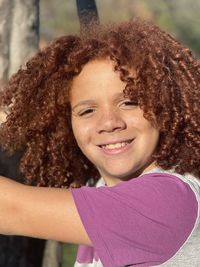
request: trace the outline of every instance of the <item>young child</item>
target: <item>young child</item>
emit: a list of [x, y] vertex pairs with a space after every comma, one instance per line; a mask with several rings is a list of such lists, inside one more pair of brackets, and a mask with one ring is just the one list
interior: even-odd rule
[[29, 61], [25, 67], [12, 77], [1, 97], [1, 105], [10, 107], [10, 113], [0, 130], [0, 140], [3, 148], [11, 152], [21, 148], [25, 150], [21, 162], [21, 171], [28, 183], [39, 187], [22, 185], [2, 177], [0, 181], [0, 219], [0, 233], [6, 234], [24, 235], [80, 244], [75, 266], [80, 267], [98, 266], [111, 267], [138, 266], [200, 266], [200, 230], [199, 216], [200, 194], [200, 125], [200, 64], [192, 55], [190, 51], [156, 26], [138, 20], [106, 27], [93, 25], [90, 30], [81, 33], [81, 36], [65, 36], [58, 39]]

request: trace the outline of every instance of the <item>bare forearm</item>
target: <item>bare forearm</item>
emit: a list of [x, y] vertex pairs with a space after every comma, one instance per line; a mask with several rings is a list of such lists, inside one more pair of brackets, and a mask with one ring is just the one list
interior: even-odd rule
[[46, 239], [52, 239], [67, 242], [90, 245], [92, 244], [85, 230], [78, 213], [72, 196], [70, 191], [66, 189], [27, 186], [3, 177], [0, 177], [0, 234], [7, 234], [28, 236]]
[[0, 233], [3, 234], [7, 235], [16, 234], [15, 232], [16, 224], [16, 220], [18, 212], [17, 203], [19, 190], [23, 185], [11, 180], [4, 177], [0, 176], [0, 225]]

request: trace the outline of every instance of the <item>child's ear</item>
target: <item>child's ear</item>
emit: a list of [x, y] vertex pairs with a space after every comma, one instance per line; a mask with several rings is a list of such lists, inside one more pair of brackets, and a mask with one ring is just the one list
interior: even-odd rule
[[0, 124], [6, 121], [6, 118], [7, 114], [2, 110], [0, 110]]

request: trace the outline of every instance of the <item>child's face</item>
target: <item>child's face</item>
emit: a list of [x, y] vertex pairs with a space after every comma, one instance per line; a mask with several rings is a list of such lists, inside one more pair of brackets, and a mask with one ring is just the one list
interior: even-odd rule
[[117, 183], [121, 180], [126, 180], [132, 178], [148, 169], [155, 167], [152, 161], [151, 156], [157, 145], [159, 134], [158, 130], [148, 121], [143, 116], [143, 111], [128, 99], [124, 97], [123, 91], [125, 87], [125, 83], [120, 80], [119, 73], [113, 71], [113, 61], [106, 60], [96, 60], [88, 63], [77, 77], [75, 77], [72, 85], [71, 92], [72, 124], [74, 135], [80, 148], [87, 158], [96, 166], [100, 173], [104, 178], [108, 185], [113, 185]]

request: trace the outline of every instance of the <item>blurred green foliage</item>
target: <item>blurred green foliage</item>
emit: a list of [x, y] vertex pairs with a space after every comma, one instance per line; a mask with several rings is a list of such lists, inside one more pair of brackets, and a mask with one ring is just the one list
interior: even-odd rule
[[[96, 0], [96, 2], [101, 23], [110, 22], [115, 22], [127, 20], [137, 17], [144, 19], [149, 20], [158, 25], [163, 29], [169, 32], [186, 45], [190, 47], [199, 57], [200, 53], [200, 0], [154, 0]], [[40, 0], [40, 11], [41, 33], [41, 37], [50, 40], [55, 37], [65, 34], [77, 33], [79, 30], [79, 22], [76, 9], [76, 0]]]
[[76, 245], [68, 244], [63, 244], [62, 263], [62, 267], [73, 267], [75, 262], [76, 257], [77, 247]]

